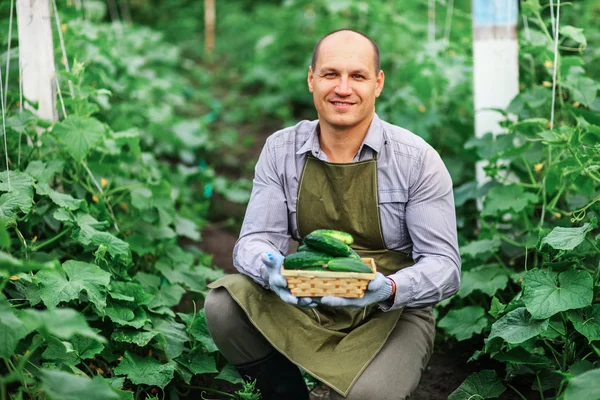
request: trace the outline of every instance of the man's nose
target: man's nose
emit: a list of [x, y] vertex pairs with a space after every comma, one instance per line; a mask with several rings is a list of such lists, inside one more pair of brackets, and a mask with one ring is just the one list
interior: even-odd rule
[[350, 86], [349, 81], [347, 77], [341, 77], [339, 82], [335, 89], [336, 94], [340, 95], [341, 96], [348, 96], [352, 93], [352, 89]]

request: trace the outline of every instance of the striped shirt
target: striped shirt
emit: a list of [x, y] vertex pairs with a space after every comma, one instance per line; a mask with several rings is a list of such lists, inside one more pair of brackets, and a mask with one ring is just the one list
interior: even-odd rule
[[[379, 304], [385, 310], [406, 307], [421, 307], [438, 302], [456, 293], [459, 287], [461, 262], [458, 250], [455, 212], [451, 178], [438, 153], [420, 137], [406, 130], [381, 120], [375, 115], [353, 162], [367, 160], [377, 156], [379, 207], [384, 239], [387, 249], [412, 253], [415, 264], [388, 276], [396, 282], [396, 295], [392, 306]], [[252, 191], [240, 235], [233, 252], [234, 265], [239, 272], [248, 275], [264, 287], [268, 287], [266, 267], [261, 261], [261, 252], [277, 252], [287, 255], [291, 238], [300, 241], [296, 218], [299, 179], [308, 153], [321, 160], [328, 161], [328, 157], [320, 148], [317, 127], [319, 121], [301, 121], [296, 125], [276, 132], [268, 138], [256, 165]]]

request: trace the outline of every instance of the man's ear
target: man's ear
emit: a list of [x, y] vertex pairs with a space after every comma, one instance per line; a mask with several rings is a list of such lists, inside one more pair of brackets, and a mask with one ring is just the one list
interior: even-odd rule
[[312, 94], [313, 90], [313, 73], [312, 66], [309, 66], [307, 80], [309, 90]]
[[381, 69], [377, 75], [376, 82], [376, 93], [375, 91], [376, 97], [379, 97], [381, 93], [384, 86], [385, 76], [384, 72]]

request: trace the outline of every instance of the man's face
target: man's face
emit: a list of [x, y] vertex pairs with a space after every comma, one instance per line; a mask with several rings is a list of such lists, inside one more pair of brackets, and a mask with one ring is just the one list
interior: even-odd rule
[[309, 90], [313, 93], [314, 102], [322, 128], [327, 125], [335, 130], [346, 130], [363, 124], [369, 124], [374, 113], [375, 99], [380, 95], [384, 82], [384, 75], [382, 71], [376, 73], [374, 48], [367, 39], [353, 32], [338, 32], [324, 39], [320, 47], [314, 72], [309, 66], [308, 81]]

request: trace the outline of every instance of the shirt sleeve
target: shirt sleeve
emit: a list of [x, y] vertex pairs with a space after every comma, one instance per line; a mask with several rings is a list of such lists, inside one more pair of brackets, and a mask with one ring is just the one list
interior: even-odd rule
[[265, 267], [261, 260], [261, 253], [266, 252], [275, 252], [285, 255], [287, 254], [290, 238], [288, 223], [288, 210], [282, 182], [277, 173], [275, 154], [268, 140], [263, 148], [255, 168], [255, 175], [251, 195], [242, 226], [240, 234], [233, 251], [233, 261], [235, 268], [240, 272], [248, 276], [267, 289], [268, 281]]
[[407, 228], [413, 244], [413, 253], [414, 265], [403, 269], [389, 276], [396, 284], [396, 293], [393, 304], [381, 304], [381, 309], [390, 310], [405, 307], [422, 307], [436, 303], [456, 293], [459, 289], [461, 263], [458, 246], [455, 209], [451, 178], [438, 153], [432, 148], [427, 148], [412, 173], [409, 191], [409, 199], [406, 205], [406, 220]]

